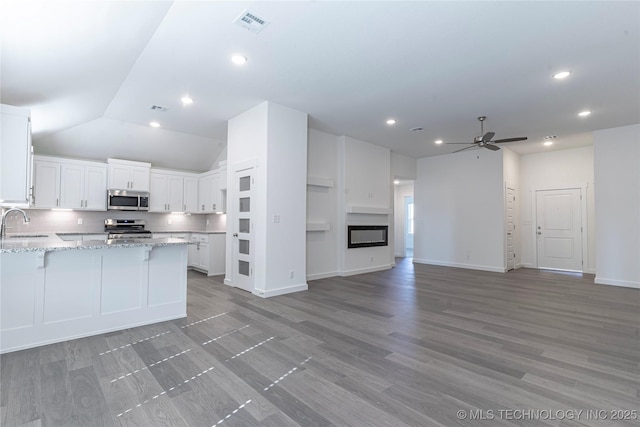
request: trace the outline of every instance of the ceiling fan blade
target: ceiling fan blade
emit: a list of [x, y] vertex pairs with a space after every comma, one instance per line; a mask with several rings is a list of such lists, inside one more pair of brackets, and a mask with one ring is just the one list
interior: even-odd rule
[[477, 145], [475, 144], [472, 145], [468, 147], [465, 147], [454, 151], [451, 153], [456, 153], [461, 151], [466, 150], [470, 148], [473, 148]]
[[493, 151], [501, 150], [499, 149], [501, 148], [492, 144], [494, 143], [489, 143], [491, 144], [485, 144], [484, 147]]
[[492, 142], [495, 143], [502, 143], [520, 141], [527, 140], [527, 137], [514, 137], [516, 138], [512, 138], [500, 139]]
[[483, 141], [485, 142], [489, 142], [494, 137], [495, 133], [493, 132], [487, 132], [482, 138]]
[[476, 144], [474, 143], [467, 143], [469, 142], [461, 143], [453, 143], [447, 142], [444, 144]]

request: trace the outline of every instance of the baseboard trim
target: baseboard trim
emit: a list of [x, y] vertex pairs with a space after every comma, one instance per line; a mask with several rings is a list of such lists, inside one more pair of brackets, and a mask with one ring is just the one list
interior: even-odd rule
[[265, 291], [256, 289], [252, 293], [257, 296], [263, 298], [267, 298], [286, 294], [308, 290], [308, 283], [303, 283], [305, 284], [300, 284], [292, 286], [284, 287]]
[[631, 288], [640, 289], [640, 282], [629, 281], [614, 279], [600, 277], [596, 276], [593, 283], [612, 286], [624, 287]]
[[381, 271], [390, 269], [393, 267], [389, 264], [385, 264], [387, 265], [366, 268], [360, 269], [351, 270], [343, 271], [339, 274], [343, 277], [367, 273]]
[[319, 273], [308, 275], [307, 276], [307, 281], [314, 280], [322, 279], [326, 278], [335, 277], [339, 275], [339, 271], [331, 271], [333, 272]]
[[413, 263], [424, 264], [451, 267], [468, 269], [486, 271], [492, 272], [505, 273], [505, 269], [502, 267], [493, 267], [481, 265], [477, 265], [457, 263], [424, 259], [420, 259], [414, 258]]

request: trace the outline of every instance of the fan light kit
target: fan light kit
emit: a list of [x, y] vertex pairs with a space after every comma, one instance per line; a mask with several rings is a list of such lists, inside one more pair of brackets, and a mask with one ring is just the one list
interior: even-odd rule
[[461, 144], [470, 145], [469, 147], [465, 147], [455, 151], [453, 153], [476, 147], [483, 147], [493, 151], [496, 151], [500, 149], [500, 147], [494, 144], [527, 140], [527, 137], [518, 137], [495, 140], [491, 141], [495, 134], [494, 132], [487, 132], [485, 135], [483, 128], [483, 123], [486, 119], [486, 116], [480, 116], [477, 118], [480, 122], [481, 128], [480, 136], [475, 137], [472, 143], [445, 143], [448, 144]]

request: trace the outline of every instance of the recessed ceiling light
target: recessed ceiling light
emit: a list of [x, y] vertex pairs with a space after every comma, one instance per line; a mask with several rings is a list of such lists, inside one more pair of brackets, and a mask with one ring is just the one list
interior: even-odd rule
[[396, 120], [394, 119], [389, 119], [385, 122], [387, 123], [385, 124], [392, 125], [396, 124]]
[[398, 185], [400, 182], [400, 181], [396, 179], [396, 180], [393, 181], [394, 185]]
[[181, 101], [183, 105], [184, 106], [192, 104], [194, 102], [192, 98], [188, 96], [183, 96], [181, 99]]
[[244, 56], [239, 54], [234, 54], [231, 58], [232, 62], [236, 64], [237, 65], [243, 65], [248, 61], [247, 57]]
[[571, 73], [570, 71], [562, 71], [553, 75], [553, 78], [559, 80], [567, 78]]
[[578, 115], [578, 116], [583, 117], [589, 116], [591, 113], [591, 111], [586, 110], [581, 112]]
[[158, 122], [154, 121], [153, 121], [149, 123], [150, 126], [156, 128], [160, 127], [160, 124]]
[[443, 144], [443, 140], [437, 140], [436, 139], [435, 144], [441, 145], [439, 144]]
[[549, 146], [553, 145], [553, 141], [549, 140], [546, 141], [542, 144], [545, 146]]

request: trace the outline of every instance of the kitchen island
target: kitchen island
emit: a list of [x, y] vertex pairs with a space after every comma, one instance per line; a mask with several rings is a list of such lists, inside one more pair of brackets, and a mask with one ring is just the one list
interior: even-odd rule
[[54, 234], [36, 236], [8, 236], [0, 241], [0, 353], [8, 352], [81, 337], [179, 318], [186, 316], [187, 251], [188, 242], [183, 239], [148, 239], [64, 241]]

